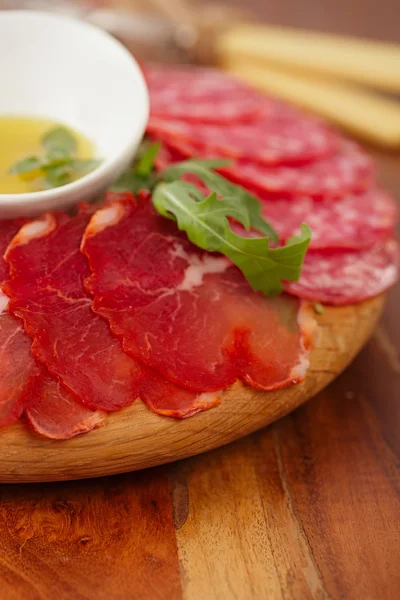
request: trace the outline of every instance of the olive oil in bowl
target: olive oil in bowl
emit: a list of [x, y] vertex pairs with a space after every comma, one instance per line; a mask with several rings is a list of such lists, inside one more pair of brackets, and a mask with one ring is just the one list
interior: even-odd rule
[[16, 194], [36, 192], [51, 188], [58, 187], [79, 179], [98, 166], [99, 161], [93, 160], [94, 147], [90, 140], [80, 133], [50, 120], [28, 117], [0, 116], [0, 194]]

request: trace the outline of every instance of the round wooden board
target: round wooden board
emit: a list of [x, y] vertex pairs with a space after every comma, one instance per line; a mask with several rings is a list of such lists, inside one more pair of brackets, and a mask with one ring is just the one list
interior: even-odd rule
[[326, 308], [324, 314], [318, 317], [320, 337], [311, 355], [311, 365], [305, 381], [301, 384], [277, 392], [262, 392], [237, 383], [223, 394], [221, 405], [186, 420], [177, 420], [157, 415], [149, 411], [141, 401], [136, 401], [132, 406], [110, 415], [104, 427], [67, 441], [53, 441], [40, 437], [20, 423], [0, 431], [0, 483], [53, 481], [86, 478], [120, 473], [158, 465], [204, 452], [230, 442], [248, 434], [274, 421], [293, 410], [323, 388], [347, 366], [367, 340], [380, 317], [384, 303], [384, 296], [360, 304], [337, 308]]

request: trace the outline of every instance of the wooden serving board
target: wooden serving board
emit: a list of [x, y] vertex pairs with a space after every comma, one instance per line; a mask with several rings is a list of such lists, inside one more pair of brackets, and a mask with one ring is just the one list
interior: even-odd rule
[[110, 415], [104, 427], [66, 441], [55, 441], [46, 439], [34, 433], [21, 423], [0, 431], [0, 483], [54, 481], [94, 477], [136, 470], [173, 461], [204, 452], [235, 440], [271, 423], [291, 411], [310, 398], [332, 381], [352, 360], [371, 334], [381, 314], [384, 303], [384, 295], [377, 298], [360, 304], [337, 308], [326, 308], [324, 314], [317, 317], [319, 325], [319, 340], [311, 355], [311, 365], [305, 381], [301, 384], [275, 392], [264, 392], [236, 383], [223, 394], [221, 405], [186, 420], [178, 420], [157, 415], [149, 411], [141, 401], [136, 401], [132, 406]]

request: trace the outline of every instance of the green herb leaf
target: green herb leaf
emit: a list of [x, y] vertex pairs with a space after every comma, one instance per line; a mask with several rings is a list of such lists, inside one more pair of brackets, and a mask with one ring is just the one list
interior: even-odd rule
[[73, 181], [73, 173], [70, 164], [52, 166], [54, 165], [47, 165], [43, 166], [42, 170], [45, 175], [44, 180], [45, 189], [49, 189], [63, 186]]
[[154, 168], [154, 162], [162, 144], [158, 142], [151, 145], [145, 149], [140, 158], [135, 168], [136, 174], [144, 177], [148, 177], [152, 172]]
[[77, 142], [73, 135], [65, 128], [60, 126], [51, 130], [42, 137], [41, 143], [47, 153], [52, 154], [57, 153], [61, 153], [65, 156], [75, 156], [77, 149]]
[[8, 174], [20, 174], [18, 175], [24, 174], [40, 169], [42, 165], [42, 162], [39, 157], [35, 156], [29, 156], [21, 160], [16, 163], [9, 169]]
[[110, 191], [117, 192], [121, 192], [128, 191], [137, 194], [142, 189], [152, 190], [157, 180], [154, 170], [154, 162], [160, 147], [159, 143], [149, 145], [145, 140], [141, 146], [138, 153], [139, 157], [137, 161], [123, 173], [117, 181], [110, 187]]
[[215, 192], [199, 202], [199, 191], [189, 183], [179, 181], [157, 184], [152, 197], [153, 203], [158, 212], [164, 216], [174, 216], [180, 229], [185, 231], [192, 242], [204, 250], [220, 252], [230, 258], [240, 269], [254, 290], [270, 295], [279, 293], [283, 289], [282, 280], [296, 281], [300, 277], [301, 268], [311, 237], [311, 232], [308, 226], [303, 223], [300, 235], [290, 239], [284, 247], [269, 248], [270, 239], [266, 237], [258, 238], [250, 238], [238, 236], [230, 229], [227, 217], [233, 218], [246, 226], [252, 221], [251, 213], [254, 209], [251, 202], [249, 207], [232, 196], [224, 197], [222, 201], [218, 199]]
[[190, 173], [198, 177], [211, 191], [215, 192], [225, 200], [230, 197], [235, 198], [237, 202], [243, 204], [247, 209], [250, 215], [250, 223], [251, 227], [269, 237], [273, 241], [277, 243], [279, 240], [277, 234], [270, 224], [264, 220], [261, 213], [262, 205], [258, 199], [243, 188], [230, 182], [223, 177], [212, 170], [227, 165], [231, 161], [221, 160], [188, 160], [169, 166], [160, 173], [159, 178], [165, 181], [169, 182], [177, 180], [185, 174]]
[[136, 194], [142, 189], [151, 190], [153, 187], [156, 180], [155, 176], [151, 175], [147, 177], [143, 176], [137, 174], [135, 168], [130, 168], [122, 174], [118, 180], [109, 188], [110, 191], [117, 192], [124, 192], [128, 191]]
[[93, 171], [101, 165], [102, 161], [95, 159], [75, 159], [71, 161], [70, 165], [75, 175], [84, 175], [89, 173]]

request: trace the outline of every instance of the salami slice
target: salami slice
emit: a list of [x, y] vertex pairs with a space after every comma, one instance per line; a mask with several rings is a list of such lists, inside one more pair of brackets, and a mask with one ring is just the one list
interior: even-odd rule
[[307, 366], [307, 350], [309, 339], [303, 328], [304, 321], [302, 305], [285, 295], [273, 300], [254, 293], [240, 272], [224, 257], [212, 255], [193, 246], [171, 221], [158, 216], [150, 202], [137, 203], [132, 195], [115, 199], [93, 216], [85, 233], [82, 249], [88, 257], [93, 274], [85, 284], [94, 297], [93, 310], [108, 320], [114, 333], [121, 337], [124, 349], [182, 387], [205, 392], [223, 390], [239, 377], [251, 385], [264, 389], [278, 389], [303, 379]]
[[[354, 249], [366, 248], [391, 235], [396, 222], [398, 213], [396, 204], [388, 194], [372, 186], [367, 192], [343, 195], [333, 201], [329, 198], [319, 199], [308, 196], [277, 197], [258, 191], [250, 190], [262, 201], [264, 218], [274, 227], [283, 243], [292, 236], [299, 233], [301, 223], [306, 221], [312, 230], [312, 238], [310, 248], [317, 249], [343, 248]], [[162, 170], [169, 165], [186, 158], [175, 150], [163, 144], [158, 155], [156, 165], [157, 170]], [[234, 224], [232, 228], [242, 235], [249, 235], [241, 226]], [[203, 185], [203, 194], [207, 192]], [[253, 231], [254, 236], [258, 235]]]
[[77, 435], [85, 433], [101, 426], [105, 423], [106, 413], [99, 411], [93, 411], [83, 406], [61, 383], [58, 379], [44, 372], [43, 375], [33, 379], [25, 394], [27, 408], [25, 412], [28, 420], [36, 432], [48, 438], [60, 440], [69, 439]]
[[[24, 406], [22, 398], [23, 393], [31, 378], [38, 373], [39, 369], [31, 353], [31, 341], [25, 333], [21, 322], [8, 313], [8, 299], [0, 290], [0, 428], [18, 420], [22, 413]], [[9, 243], [22, 224], [18, 221], [0, 221], [0, 286], [8, 276], [8, 267], [2, 257]]]
[[340, 305], [356, 303], [381, 294], [395, 283], [398, 277], [399, 267], [399, 245], [394, 239], [389, 239], [368, 249], [356, 252], [346, 251], [324, 252], [309, 252], [306, 256], [300, 281], [287, 283], [286, 290], [299, 297], [332, 305]]
[[181, 121], [171, 121], [155, 117], [151, 118], [148, 125], [148, 131], [151, 136], [170, 144], [188, 142], [194, 148], [198, 148], [201, 152], [213, 153], [217, 156], [245, 160], [267, 165], [296, 165], [305, 163], [332, 154], [338, 147], [338, 137], [316, 119], [298, 113], [286, 107], [281, 111], [252, 123], [236, 123], [229, 126], [220, 124], [210, 125], [202, 125]]
[[333, 202], [329, 199], [319, 201], [306, 196], [289, 199], [278, 199], [262, 198], [263, 210], [263, 216], [276, 230], [283, 241], [300, 232], [300, 226], [302, 222], [306, 222], [312, 230], [310, 249], [329, 249], [336, 248], [359, 249], [370, 247], [391, 235], [397, 219], [397, 207], [394, 201], [383, 191], [373, 188], [367, 192], [345, 196]]
[[205, 123], [225, 123], [253, 120], [268, 111], [268, 102], [259, 94], [241, 82], [217, 70], [204, 68], [168, 67], [164, 66], [146, 65], [143, 70], [150, 94], [151, 115], [166, 118]]
[[[231, 165], [219, 170], [226, 178], [255, 192], [282, 197], [288, 197], [304, 195], [316, 198], [335, 198], [340, 197], [344, 194], [361, 192], [367, 189], [372, 185], [374, 178], [374, 170], [371, 158], [364, 153], [359, 146], [347, 141], [342, 143], [339, 151], [332, 155], [313, 162], [295, 167], [287, 166], [278, 166], [270, 167], [246, 160], [237, 160]], [[161, 166], [187, 158], [201, 158], [205, 159], [218, 158], [217, 153], [198, 149], [192, 144], [175, 139], [169, 141], [170, 148], [164, 148], [157, 164]]]

